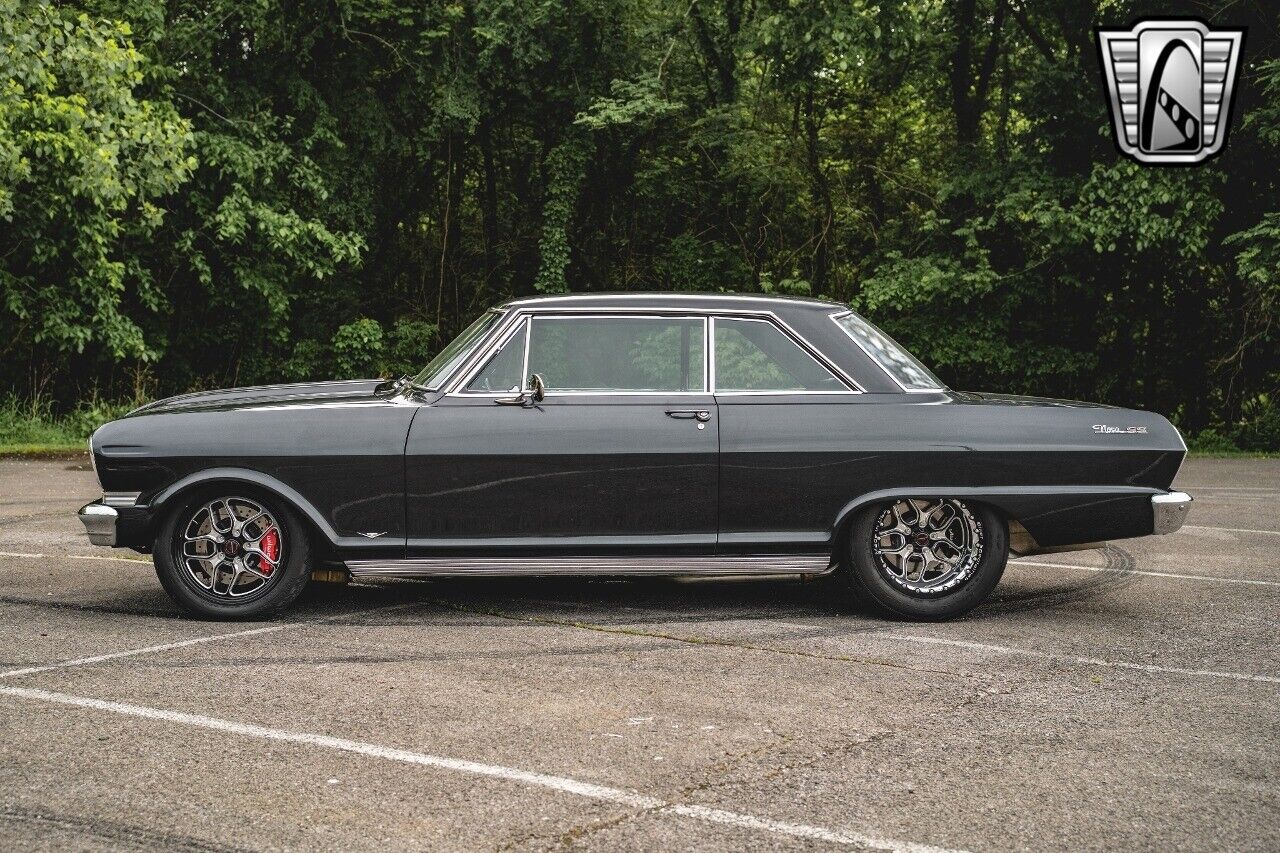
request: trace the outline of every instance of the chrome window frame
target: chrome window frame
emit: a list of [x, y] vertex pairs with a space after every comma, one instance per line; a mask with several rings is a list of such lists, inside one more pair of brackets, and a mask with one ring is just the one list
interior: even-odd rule
[[[491, 344], [481, 348], [487, 351], [486, 357], [479, 361], [463, 382], [459, 383], [455, 393], [457, 396], [480, 397], [510, 396], [513, 392], [509, 390], [501, 391], [470, 391], [466, 388], [504, 348], [519, 331], [526, 318], [522, 318], [509, 325], [505, 325], [498, 339]], [[522, 383], [527, 376], [528, 352], [528, 335], [526, 330], [522, 363]], [[450, 383], [442, 383], [446, 386]]]
[[[656, 397], [677, 395], [754, 396], [835, 396], [866, 393], [865, 388], [774, 312], [767, 309], [742, 310], [734, 309], [690, 309], [630, 306], [581, 308], [561, 307], [550, 310], [560, 299], [526, 307], [512, 305], [492, 331], [489, 341], [481, 341], [470, 358], [461, 364], [452, 377], [441, 384], [446, 396], [473, 399], [507, 397], [511, 392], [467, 392], [462, 390], [502, 347], [525, 319], [530, 321], [525, 339], [524, 376], [528, 376], [529, 339], [533, 319], [542, 317], [567, 318], [588, 318], [635, 317], [701, 319], [704, 323], [704, 367], [707, 391], [547, 391], [547, 396], [639, 396]], [[717, 391], [714, 382], [713, 320], [718, 317], [733, 319], [751, 319], [770, 322], [846, 386], [845, 390], [827, 391]]]
[[771, 325], [785, 337], [793, 342], [800, 350], [839, 382], [846, 383], [852, 381], [806, 346], [802, 339], [792, 331], [777, 322], [777, 318], [727, 315], [718, 311], [711, 315], [711, 331], [709, 342], [712, 351], [711, 362], [711, 386], [716, 396], [750, 396], [841, 395], [863, 393], [858, 385], [858, 391], [848, 387], [843, 389], [822, 391], [799, 389], [733, 390], [720, 390], [716, 383], [715, 329], [715, 323], [717, 319], [747, 322], [759, 322]]
[[[873, 364], [883, 372], [898, 388], [902, 393], [927, 394], [945, 393], [948, 389], [940, 380], [937, 387], [929, 388], [912, 388], [905, 385], [873, 354], [838, 320], [857, 313], [851, 310], [843, 310], [828, 314], [829, 318], [837, 328], [855, 344]], [[902, 348], [911, 358], [915, 359], [914, 354]], [[924, 368], [932, 375], [932, 370], [921, 363]]]
[[507, 318], [508, 311], [500, 308], [493, 307], [488, 309], [484, 313], [498, 315], [498, 319], [488, 331], [478, 339], [467, 356], [461, 360], [451, 373], [445, 375], [432, 386], [425, 387], [423, 390], [430, 392], [437, 392], [449, 388], [454, 378], [471, 363], [476, 353], [486, 348], [486, 339], [491, 337], [505, 328], [504, 322]]

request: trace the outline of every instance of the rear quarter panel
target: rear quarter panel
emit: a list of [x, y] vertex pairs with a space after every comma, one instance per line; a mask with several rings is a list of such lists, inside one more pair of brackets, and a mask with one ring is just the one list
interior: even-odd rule
[[[828, 547], [837, 523], [866, 496], [944, 493], [989, 502], [1023, 524], [1043, 546], [1150, 534], [1152, 521], [1149, 495], [1168, 488], [1186, 452], [1182, 440], [1166, 419], [1150, 413], [1089, 405], [980, 400], [956, 394], [867, 394], [835, 397], [724, 397], [718, 400], [721, 424], [720, 539], [724, 550], [801, 549]], [[1094, 428], [1099, 425], [1146, 427], [1147, 433], [1103, 433]]]

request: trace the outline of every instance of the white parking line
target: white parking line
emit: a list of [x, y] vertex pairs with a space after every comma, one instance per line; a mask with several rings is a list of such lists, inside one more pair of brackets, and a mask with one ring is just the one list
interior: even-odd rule
[[[1131, 574], [1179, 579], [1198, 580], [1227, 583], [1280, 587], [1280, 581], [1233, 578], [1191, 574], [1185, 574], [1162, 572], [1147, 570], [1126, 570], [1123, 574]], [[1018, 559], [1010, 562], [1010, 566], [1048, 567], [1073, 570], [1096, 572], [1106, 572], [1114, 570], [1108, 568], [1064, 563], [1029, 561]]]
[[942, 645], [1057, 660], [1091, 666], [1126, 669], [1154, 673], [1221, 678], [1237, 680], [1280, 684], [1280, 677], [1215, 670], [1169, 667], [1108, 660], [1097, 658], [1063, 655], [1035, 650], [965, 641], [911, 635], [887, 634], [887, 638], [918, 643]]
[[408, 602], [378, 608], [350, 611], [306, 621], [206, 636], [185, 640], [87, 657], [0, 672], [0, 678], [23, 676], [54, 670], [98, 663], [123, 658], [171, 650], [216, 641], [277, 632], [296, 627], [320, 624], [354, 616], [362, 616], [418, 606], [419, 602]]
[[1210, 530], [1239, 533], [1256, 534], [1267, 534], [1280, 536], [1280, 531], [1257, 529], [1247, 529], [1194, 525], [1187, 525], [1183, 524], [1183, 529], [1189, 529]]
[[125, 562], [144, 564], [151, 564], [150, 560], [143, 558], [135, 558], [98, 555], [75, 555], [71, 554], [49, 555], [38, 553], [0, 552], [0, 557], [31, 559], [44, 559], [48, 556], [71, 559]]
[[284, 630], [285, 626], [272, 626], [268, 627], [208, 636], [95, 656], [69, 660], [55, 663], [0, 672], [0, 678], [22, 676], [59, 669], [92, 664], [127, 657], [181, 648], [225, 639], [270, 633]]
[[495, 765], [421, 753], [325, 735], [265, 727], [205, 716], [35, 689], [0, 685], [0, 694], [210, 730], [252, 738], [292, 743], [357, 754], [368, 757], [499, 779], [595, 800], [616, 803], [638, 809], [680, 815], [713, 823], [758, 830], [798, 838], [908, 853], [953, 853], [942, 848], [813, 826], [763, 818], [748, 814], [694, 805], [674, 804], [652, 796], [568, 778]]

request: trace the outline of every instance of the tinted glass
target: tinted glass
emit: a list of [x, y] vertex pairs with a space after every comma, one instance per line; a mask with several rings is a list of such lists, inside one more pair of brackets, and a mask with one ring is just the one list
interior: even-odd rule
[[839, 391], [847, 389], [832, 373], [816, 361], [790, 338], [770, 322], [717, 318], [715, 322], [715, 386], [717, 391]]
[[833, 318], [858, 345], [903, 387], [910, 390], [940, 390], [945, 387], [928, 369], [895, 341], [876, 327], [855, 313], [850, 312]]
[[594, 317], [566, 318], [534, 318], [531, 322], [529, 372], [541, 374], [549, 391], [705, 391], [704, 320], [688, 318]]
[[516, 332], [508, 338], [504, 345], [474, 377], [464, 390], [471, 392], [517, 392], [521, 389], [525, 343], [525, 330], [527, 323], [522, 322]]
[[495, 312], [487, 312], [478, 318], [431, 360], [428, 364], [415, 378], [416, 383], [429, 389], [436, 390], [441, 380], [449, 376], [459, 364], [469, 356], [478, 342], [492, 327], [499, 319], [501, 315]]

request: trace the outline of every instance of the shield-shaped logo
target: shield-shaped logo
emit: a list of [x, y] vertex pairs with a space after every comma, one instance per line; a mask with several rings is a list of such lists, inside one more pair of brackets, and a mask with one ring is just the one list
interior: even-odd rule
[[1100, 58], [1110, 103], [1116, 143], [1121, 152], [1147, 164], [1192, 164], [1204, 161], [1222, 151], [1230, 124], [1232, 103], [1245, 29], [1210, 29], [1204, 22], [1193, 19], [1143, 20], [1129, 29], [1099, 27], [1096, 31]]

